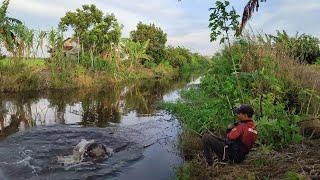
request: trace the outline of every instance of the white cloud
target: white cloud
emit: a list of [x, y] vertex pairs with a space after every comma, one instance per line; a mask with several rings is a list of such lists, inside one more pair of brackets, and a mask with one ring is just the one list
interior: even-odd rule
[[194, 52], [198, 52], [202, 54], [208, 55], [212, 55], [219, 50], [221, 46], [220, 46], [218, 41], [211, 43], [209, 37], [210, 37], [210, 33], [208, 29], [203, 29], [196, 32], [189, 33], [189, 34], [174, 36], [169, 36], [168, 41], [168, 43], [174, 46], [178, 46], [185, 47], [190, 49]]
[[27, 0], [29, 1], [23, 0], [14, 0], [10, 1], [10, 10], [18, 11], [27, 15], [31, 14], [40, 16], [53, 17], [57, 17], [61, 16], [61, 14], [65, 13], [66, 9], [65, 8], [62, 4], [49, 2], [47, 1]]
[[[9, 11], [11, 16], [18, 17], [34, 28], [50, 29], [52, 27], [57, 27], [60, 18], [68, 11], [74, 10], [84, 4], [96, 4], [98, 8], [102, 10], [106, 13], [114, 13], [118, 19], [120, 23], [124, 25], [123, 32], [124, 36], [128, 36], [130, 31], [134, 29], [136, 25], [139, 21], [146, 23], [154, 23], [162, 28], [168, 35], [168, 44], [176, 46], [184, 46], [206, 55], [212, 54], [220, 48], [219, 43], [209, 43], [209, 29], [207, 28], [208, 20], [208, 8], [214, 5], [211, 0], [183, 0], [181, 3], [176, 0], [49, 0], [11, 0]], [[285, 29], [292, 34], [298, 31], [320, 36], [320, 25], [317, 18], [320, 16], [320, 0], [291, 0], [271, 1], [271, 0], [261, 4], [260, 11], [254, 14], [253, 18], [249, 23], [253, 30], [262, 31], [268, 33], [273, 33], [277, 30]], [[246, 1], [242, 1], [236, 0], [234, 4], [238, 11], [241, 12]]]
[[[317, 18], [320, 14], [320, 0], [309, 0], [308, 2], [299, 0], [283, 0], [278, 2], [271, 1], [265, 5], [266, 7], [261, 11], [255, 14], [250, 24], [254, 30], [262, 31], [266, 33], [274, 33], [278, 30], [285, 30], [291, 34], [295, 34], [297, 32], [304, 33], [308, 33], [314, 35], [320, 35], [318, 30], [320, 29], [320, 25], [317, 20]], [[268, 7], [273, 3], [273, 7], [268, 9]]]
[[[46, 24], [50, 21], [56, 23], [50, 25], [56, 27], [59, 20], [66, 12], [81, 7], [82, 4], [96, 4], [97, 7], [106, 13], [114, 13], [121, 24], [124, 24], [123, 35], [128, 36], [130, 31], [134, 29], [139, 21], [146, 23], [154, 23], [162, 28], [168, 35], [168, 45], [177, 45], [184, 46], [196, 51], [206, 54], [212, 54], [213, 49], [209, 42], [208, 31], [202, 29], [207, 27], [207, 18], [201, 19], [192, 19], [195, 15], [181, 8], [181, 3], [175, 0], [174, 1], [170, 0], [152, 1], [148, 0], [132, 0], [128, 1], [110, 0], [106, 1], [98, 0], [72, 0], [68, 1], [60, 0], [12, 0], [10, 6], [10, 11], [14, 12], [15, 15], [20, 15], [19, 17], [29, 25], [30, 24], [34, 27], [39, 27], [35, 24]], [[28, 16], [32, 16], [32, 19], [23, 19]], [[195, 27], [199, 25], [205, 24], [205, 26]], [[43, 19], [48, 19], [44, 23]], [[201, 27], [200, 31], [197, 30]]]

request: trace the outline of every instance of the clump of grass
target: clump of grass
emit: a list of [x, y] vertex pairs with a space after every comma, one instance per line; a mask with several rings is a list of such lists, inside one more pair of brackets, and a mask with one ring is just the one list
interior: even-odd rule
[[31, 67], [22, 62], [18, 62], [20, 63], [8, 63], [0, 64], [0, 91], [4, 92], [11, 91], [32, 90], [37, 90], [41, 88], [42, 85], [43, 87], [43, 82], [40, 76], [40, 74]]
[[180, 135], [180, 137], [178, 142], [178, 146], [185, 160], [190, 160], [194, 158], [199, 154], [202, 152], [202, 148], [201, 137], [197, 134], [193, 132], [185, 131]]

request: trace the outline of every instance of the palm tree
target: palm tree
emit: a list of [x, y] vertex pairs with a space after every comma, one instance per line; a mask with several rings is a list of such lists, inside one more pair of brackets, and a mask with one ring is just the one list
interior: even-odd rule
[[266, 0], [249, 0], [249, 1], [246, 5], [243, 12], [242, 20], [240, 25], [239, 30], [237, 33], [237, 35], [241, 35], [242, 32], [245, 26], [248, 21], [252, 16], [252, 15], [256, 10], [257, 12], [260, 6], [260, 2], [266, 2]]

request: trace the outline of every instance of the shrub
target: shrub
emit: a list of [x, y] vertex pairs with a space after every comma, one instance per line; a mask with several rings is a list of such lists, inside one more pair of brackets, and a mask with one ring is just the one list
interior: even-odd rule
[[32, 68], [20, 61], [16, 62], [14, 62], [6, 64], [4, 64], [0, 63], [0, 92], [3, 91], [17, 91], [36, 90], [40, 89], [43, 84], [41, 83], [43, 83], [40, 78], [40, 75], [35, 72], [33, 72]]
[[317, 58], [319, 58], [320, 56], [319, 39], [310, 35], [303, 34], [299, 35], [297, 33], [295, 37], [291, 37], [284, 31], [282, 32], [278, 31], [276, 36], [269, 35], [273, 40], [275, 44], [273, 45], [278, 46], [283, 46], [287, 52], [287, 53], [303, 63], [307, 63], [311, 64], [316, 62]]
[[270, 145], [274, 147], [282, 147], [289, 144], [299, 143], [303, 138], [300, 134], [300, 129], [297, 125], [296, 123], [291, 123], [286, 119], [269, 119], [265, 117], [261, 117], [263, 118], [260, 118], [257, 124], [257, 128], [259, 133], [259, 140], [262, 144], [266, 144]]

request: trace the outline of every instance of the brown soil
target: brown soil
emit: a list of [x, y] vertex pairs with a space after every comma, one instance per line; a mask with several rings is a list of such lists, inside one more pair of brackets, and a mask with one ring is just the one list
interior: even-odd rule
[[[190, 179], [199, 179], [203, 180], [210, 179], [320, 179], [320, 138], [315, 140], [309, 140], [305, 141], [301, 144], [291, 146], [281, 151], [276, 151], [268, 150], [267, 148], [259, 147], [252, 150], [245, 161], [240, 164], [223, 164], [216, 161], [212, 167], [209, 167], [200, 153], [189, 163], [189, 175]], [[181, 171], [180, 176], [182, 177], [186, 172]]]

